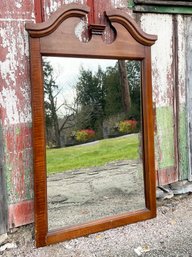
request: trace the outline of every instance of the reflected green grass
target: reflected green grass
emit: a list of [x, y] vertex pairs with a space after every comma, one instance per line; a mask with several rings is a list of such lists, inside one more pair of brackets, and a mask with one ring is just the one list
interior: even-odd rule
[[121, 137], [110, 139], [106, 139], [98, 141], [92, 144], [86, 144], [77, 146], [61, 148], [62, 149], [47, 149], [47, 169], [48, 173], [55, 173], [62, 172], [68, 170], [83, 168], [95, 166], [100, 166], [112, 161], [129, 159], [131, 160], [138, 159], [139, 155], [138, 150], [139, 142], [137, 134], [133, 134], [126, 137]]

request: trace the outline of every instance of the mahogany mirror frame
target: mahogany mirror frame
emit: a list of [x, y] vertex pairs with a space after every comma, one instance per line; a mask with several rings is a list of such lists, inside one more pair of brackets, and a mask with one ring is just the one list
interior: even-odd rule
[[[152, 93], [151, 64], [151, 47], [158, 38], [153, 35], [149, 35], [143, 32], [138, 26], [133, 19], [124, 12], [116, 9], [106, 13], [107, 18], [115, 32], [115, 38], [113, 42], [109, 44], [104, 41], [102, 36], [105, 26], [92, 24], [90, 31], [90, 40], [86, 43], [79, 40], [75, 34], [74, 29], [77, 24], [88, 14], [89, 10], [88, 6], [77, 4], [71, 4], [63, 6], [52, 15], [50, 19], [43, 23], [37, 24], [26, 24], [26, 28], [29, 34], [30, 44], [31, 77], [32, 99], [32, 113], [33, 127], [32, 131], [33, 145], [34, 187], [34, 204], [35, 236], [36, 246], [39, 247], [105, 230], [132, 223], [149, 219], [156, 216], [156, 178], [154, 164], [154, 131], [153, 116]], [[140, 210], [104, 218], [79, 225], [48, 231], [47, 189], [46, 160], [46, 147], [44, 101], [42, 60], [42, 56], [80, 57], [85, 58], [139, 60], [142, 68], [141, 77], [142, 85], [141, 89], [142, 109], [143, 153], [144, 184], [145, 190], [145, 202], [146, 208]]]

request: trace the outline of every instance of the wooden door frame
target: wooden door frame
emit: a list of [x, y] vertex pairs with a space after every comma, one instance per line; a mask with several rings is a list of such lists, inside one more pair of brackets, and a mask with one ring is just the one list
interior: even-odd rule
[[[156, 41], [156, 36], [145, 34], [138, 26], [132, 18], [122, 11], [118, 10], [112, 10], [106, 13], [108, 19], [116, 35], [114, 42], [110, 44], [105, 43], [102, 36], [106, 26], [95, 24], [91, 24], [90, 29], [90, 40], [85, 43], [81, 42], [75, 35], [74, 28], [89, 12], [89, 8], [84, 5], [70, 4], [62, 7], [53, 14], [48, 21], [40, 24], [27, 24], [25, 28], [29, 31], [30, 40], [31, 75], [32, 97], [33, 137], [34, 179], [35, 230], [36, 246], [39, 247], [108, 229], [135, 222], [152, 218], [156, 216], [156, 182], [154, 163], [154, 130], [153, 117], [152, 94], [151, 67], [151, 47]], [[84, 58], [140, 60], [142, 64], [142, 107], [143, 151], [144, 180], [145, 188], [145, 198], [146, 208], [141, 210], [108, 217], [78, 225], [59, 229], [52, 231], [48, 231], [47, 195], [46, 164], [46, 147], [44, 105], [43, 74], [42, 63], [42, 56], [84, 57]]]

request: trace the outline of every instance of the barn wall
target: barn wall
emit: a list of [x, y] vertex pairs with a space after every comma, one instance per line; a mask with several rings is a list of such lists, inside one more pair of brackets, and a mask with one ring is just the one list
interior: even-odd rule
[[152, 48], [152, 73], [153, 95], [153, 99], [156, 111], [156, 133], [155, 137], [156, 147], [156, 164], [158, 172], [158, 180], [160, 184], [165, 184], [176, 181], [178, 178], [177, 173], [175, 167], [175, 151], [174, 138], [175, 134], [174, 127], [174, 69], [173, 46], [173, 21], [171, 15], [149, 14], [143, 14], [141, 17], [141, 26], [143, 30], [151, 34], [157, 34], [158, 38], [157, 42]]
[[153, 78], [153, 95], [156, 108], [156, 124], [157, 128], [156, 135], [156, 155], [159, 184], [167, 184], [179, 180], [184, 180], [188, 178], [189, 169], [188, 148], [187, 114], [186, 87], [186, 77], [189, 74], [186, 69], [186, 64], [190, 62], [188, 52], [186, 48], [187, 42], [190, 37], [186, 29], [189, 25], [191, 18], [191, 16], [166, 14], [141, 14], [141, 20], [142, 28], [147, 32], [157, 34], [158, 36], [158, 41], [152, 48]]
[[2, 171], [5, 177], [6, 185], [6, 197], [8, 208], [8, 219], [9, 227], [12, 227], [31, 222], [33, 219], [33, 204], [32, 200], [33, 196], [32, 183], [32, 158], [31, 135], [31, 115], [30, 92], [29, 67], [29, 59], [28, 36], [24, 28], [26, 21], [34, 21], [34, 6], [33, 1], [7, 0], [9, 1], [0, 1], [0, 82], [0, 99], [1, 127], [3, 142], [3, 155], [1, 156], [3, 169]]

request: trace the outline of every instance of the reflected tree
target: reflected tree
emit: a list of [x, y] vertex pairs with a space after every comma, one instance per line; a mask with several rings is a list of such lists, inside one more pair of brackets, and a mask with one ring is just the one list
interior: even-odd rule
[[120, 77], [120, 82], [122, 90], [122, 99], [125, 113], [129, 113], [129, 112], [131, 108], [131, 101], [129, 85], [128, 78], [128, 71], [127, 67], [126, 62], [125, 60], [118, 60], [118, 65]]
[[114, 66], [107, 67], [106, 70], [102, 70], [99, 66], [97, 72], [93, 73], [93, 71], [81, 68], [78, 82], [76, 86], [77, 94], [77, 100], [80, 107], [79, 115], [85, 120], [82, 122], [83, 128], [90, 128], [102, 131], [102, 126], [103, 120], [123, 112], [126, 118], [132, 117], [138, 120], [140, 119], [140, 62], [136, 61], [132, 61], [118, 60]]
[[81, 122], [85, 129], [86, 128], [91, 128], [99, 131], [100, 123], [101, 125], [104, 117], [105, 99], [106, 91], [105, 93], [104, 80], [105, 74], [102, 70], [101, 67], [98, 67], [98, 70], [95, 75], [91, 70], [86, 70], [82, 67], [80, 71], [79, 79], [76, 86], [77, 96], [77, 101], [80, 107], [80, 110], [79, 115], [84, 114], [84, 122]]
[[[54, 76], [54, 70], [52, 66], [48, 61], [44, 60], [43, 61], [44, 83], [44, 96], [45, 114], [47, 134], [47, 142], [52, 146], [58, 147], [58, 148], [64, 145], [61, 134], [62, 134], [63, 130], [69, 127], [70, 125], [72, 128], [75, 114], [78, 110], [74, 107], [68, 106], [64, 99], [60, 106], [58, 103], [58, 98], [61, 94], [61, 90], [62, 91], [56, 83], [56, 79]], [[61, 118], [61, 113], [59, 117], [59, 111], [61, 107], [62, 107], [65, 106], [65, 110], [68, 109], [69, 111], [68, 115], [65, 111], [65, 113]]]
[[57, 96], [59, 92], [58, 91], [58, 86], [55, 82], [55, 80], [53, 74], [53, 69], [49, 62], [47, 61], [43, 61], [44, 82], [44, 89], [45, 99], [44, 103], [45, 105], [46, 125], [47, 130], [48, 128], [53, 127], [55, 140], [55, 143], [57, 147], [60, 147], [60, 136], [59, 123], [57, 113], [57, 106], [56, 108], [57, 102]]

